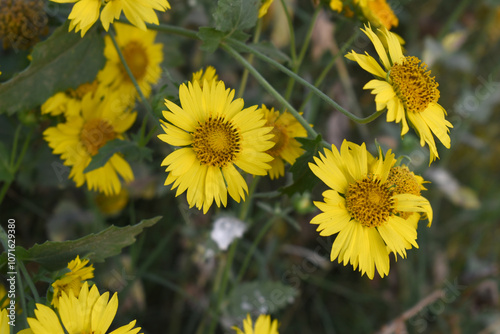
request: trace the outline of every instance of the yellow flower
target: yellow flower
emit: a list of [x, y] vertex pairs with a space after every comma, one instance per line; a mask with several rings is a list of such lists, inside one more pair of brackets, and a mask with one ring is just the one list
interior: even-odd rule
[[[165, 11], [171, 7], [167, 0], [144, 0], [139, 2], [134, 0], [110, 0], [105, 2], [100, 0], [50, 0], [59, 3], [75, 3], [68, 17], [70, 21], [69, 31], [75, 29], [75, 32], [81, 31], [82, 38], [98, 19], [100, 14], [102, 25], [107, 32], [110, 24], [114, 22], [114, 19], [118, 19], [123, 11], [128, 20], [134, 25], [143, 30], [147, 30], [145, 23], [159, 24], [158, 18], [154, 10]], [[104, 3], [104, 7], [101, 14], [100, 8]]]
[[80, 260], [79, 255], [75, 259], [69, 262], [67, 267], [69, 272], [65, 273], [61, 278], [57, 280], [52, 284], [53, 292], [53, 296], [51, 304], [56, 308], [59, 306], [59, 299], [62, 295], [64, 291], [67, 295], [71, 290], [75, 296], [78, 297], [79, 293], [84, 281], [85, 281], [94, 277], [93, 273], [94, 269], [93, 265], [86, 266], [90, 263], [88, 259]]
[[165, 100], [168, 110], [162, 114], [169, 123], [162, 121], [162, 127], [165, 132], [157, 137], [170, 145], [182, 147], [169, 154], [163, 161], [161, 166], [167, 166], [168, 175], [164, 185], [173, 184], [173, 189], [177, 188], [176, 197], [187, 190], [187, 200], [190, 206], [195, 206], [206, 213], [214, 201], [218, 206], [227, 204], [227, 192], [238, 203], [248, 190], [246, 182], [236, 168], [255, 175], [265, 175], [272, 157], [264, 152], [273, 146], [271, 128], [266, 126], [262, 111], [255, 106], [243, 109], [244, 103], [241, 98], [234, 100], [234, 90], [226, 89], [223, 81], [209, 83], [205, 81], [202, 89], [197, 82], [181, 85], [179, 91], [180, 107], [171, 101]]
[[[117, 23], [115, 26], [117, 34], [116, 39], [125, 60], [145, 97], [149, 97], [152, 84], [157, 83], [161, 75], [161, 69], [160, 65], [163, 60], [163, 46], [159, 43], [155, 44], [154, 42], [156, 35], [156, 31], [142, 31], [129, 25]], [[109, 86], [111, 90], [117, 91], [121, 99], [127, 101], [134, 100], [138, 95], [137, 91], [125, 69], [112, 42], [110, 37], [106, 35], [104, 53], [107, 61], [104, 67], [98, 74], [98, 79], [104, 86]]]
[[269, 126], [273, 128], [271, 132], [274, 136], [271, 140], [276, 144], [266, 152], [274, 158], [270, 163], [271, 168], [268, 172], [271, 179], [275, 179], [281, 176], [284, 176], [284, 160], [290, 164], [293, 165], [296, 159], [303, 154], [304, 150], [301, 148], [301, 144], [294, 138], [299, 137], [307, 137], [307, 133], [303, 126], [289, 113], [286, 111], [280, 114], [279, 111], [274, 111], [274, 108], [269, 109], [264, 105], [262, 107], [266, 121], [266, 126]]
[[329, 4], [331, 9], [340, 13], [341, 12], [343, 8], [343, 4], [341, 0], [330, 0], [330, 4]]
[[47, 100], [41, 107], [42, 114], [49, 114], [53, 116], [56, 116], [64, 113], [67, 116], [73, 116], [78, 115], [81, 111], [82, 98], [89, 93], [92, 97], [96, 94], [101, 97], [103, 95], [96, 92], [100, 89], [98, 81], [94, 80], [93, 82], [80, 85], [77, 89], [69, 89], [63, 92], [58, 92]]
[[123, 187], [119, 193], [115, 195], [108, 196], [101, 194], [97, 194], [94, 200], [95, 203], [102, 213], [109, 215], [114, 215], [120, 212], [127, 205], [129, 198], [129, 192]]
[[130, 166], [119, 153], [115, 153], [104, 166], [85, 173], [84, 171], [91, 161], [93, 156], [97, 154], [99, 149], [109, 141], [116, 138], [123, 139], [123, 133], [133, 125], [137, 114], [116, 107], [117, 95], [107, 94], [105, 99], [93, 98], [89, 95], [85, 96], [82, 101], [82, 109], [81, 114], [69, 117], [65, 123], [61, 123], [44, 131], [44, 137], [55, 154], [60, 154], [65, 166], [71, 166], [69, 177], [73, 179], [78, 187], [86, 183], [89, 190], [95, 190], [109, 195], [118, 194], [122, 188], [118, 174], [127, 182], [132, 181], [134, 177]]
[[208, 66], [205, 70], [201, 69], [197, 72], [193, 73], [191, 82], [194, 84], [194, 82], [196, 82], [201, 86], [199, 87], [203, 87], [203, 81], [207, 81], [210, 85], [212, 81], [218, 82], [218, 76], [214, 67], [210, 66]]
[[266, 15], [268, 11], [269, 7], [270, 7], [274, 0], [262, 0], [261, 7], [260, 5], [258, 16], [260, 18]]
[[325, 155], [320, 153], [320, 158], [314, 158], [315, 163], [308, 164], [314, 174], [330, 188], [323, 193], [325, 202], [313, 202], [322, 212], [311, 220], [311, 224], [317, 224], [321, 236], [328, 236], [338, 233], [331, 250], [331, 261], [337, 259], [345, 265], [350, 262], [355, 270], [359, 266], [362, 276], [365, 272], [370, 279], [373, 279], [375, 267], [382, 278], [389, 273], [389, 252], [406, 257], [406, 249], [418, 246], [416, 242], [417, 234], [416, 227], [413, 220], [408, 220], [400, 216], [399, 213], [414, 212], [426, 214], [430, 223], [432, 219], [432, 209], [427, 199], [419, 195], [408, 193], [394, 193], [394, 181], [387, 182], [391, 169], [395, 162], [394, 155], [389, 150], [383, 158], [381, 151], [376, 159], [368, 153], [364, 144], [360, 146], [344, 140], [340, 152], [332, 144], [332, 150], [325, 150]]
[[251, 318], [249, 314], [247, 314], [247, 318], [243, 321], [243, 331], [235, 326], [231, 328], [236, 330], [236, 334], [279, 334], [278, 329], [278, 322], [276, 319], [271, 322], [271, 317], [268, 315], [260, 315], [256, 321], [254, 328], [253, 323]]
[[[59, 334], [70, 333], [74, 334], [87, 333], [96, 333], [103, 334], [108, 333], [108, 330], [116, 314], [118, 307], [118, 298], [115, 292], [110, 300], [108, 291], [101, 295], [94, 284], [90, 290], [86, 281], [79, 292], [78, 297], [71, 290], [69, 294], [63, 293], [59, 300], [59, 316], [50, 308], [42, 304], [36, 304], [35, 314], [35, 318], [28, 318], [29, 327], [33, 334]], [[109, 333], [112, 334], [137, 334], [141, 329], [140, 327], [134, 328], [136, 321], [134, 320], [127, 324]]]
[[398, 19], [395, 15], [389, 4], [384, 0], [359, 0], [355, 2], [360, 8], [365, 18], [376, 27], [380, 27], [383, 26], [389, 30], [393, 27], [397, 27], [399, 23]]
[[409, 129], [407, 119], [419, 135], [421, 147], [428, 143], [430, 151], [430, 163], [439, 157], [433, 135], [437, 137], [446, 148], [450, 148], [449, 128], [454, 127], [445, 119], [446, 111], [438, 102], [440, 94], [437, 83], [425, 66], [417, 57], [403, 55], [401, 45], [396, 36], [384, 28], [380, 30], [388, 45], [388, 50], [385, 49], [381, 40], [370, 28], [365, 26], [365, 30], [361, 29], [370, 39], [374, 45], [384, 69], [379, 64], [375, 59], [367, 54], [363, 55], [352, 51], [345, 56], [349, 59], [355, 61], [365, 70], [377, 77], [365, 84], [364, 89], [371, 89], [375, 97], [376, 107], [379, 112], [387, 107], [387, 122], [402, 123], [401, 137], [405, 135]]
[[8, 314], [7, 309], [2, 309], [0, 312], [0, 334], [9, 334], [10, 332], [10, 328], [9, 323], [10, 319], [8, 318]]

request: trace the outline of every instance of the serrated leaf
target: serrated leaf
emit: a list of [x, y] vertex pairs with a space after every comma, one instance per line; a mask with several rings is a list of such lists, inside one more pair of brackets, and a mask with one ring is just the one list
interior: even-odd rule
[[[16, 259], [19, 261], [28, 261], [38, 263], [49, 270], [57, 270], [66, 266], [68, 262], [75, 258], [77, 255], [88, 258], [93, 263], [102, 262], [107, 258], [119, 254], [123, 248], [135, 243], [135, 236], [141, 233], [144, 228], [151, 227], [163, 217], [159, 217], [143, 220], [139, 223], [131, 226], [121, 227], [112, 226], [96, 234], [91, 234], [76, 240], [60, 242], [48, 241], [42, 244], [36, 244], [27, 250], [19, 246], [16, 247]], [[4, 266], [7, 260], [5, 252], [0, 259], [0, 268]]]
[[260, 0], [219, 0], [215, 11], [213, 15], [215, 20], [215, 28], [220, 31], [227, 32], [233, 32], [237, 30], [242, 30], [254, 27], [258, 18], [258, 12], [260, 4]]
[[228, 298], [228, 313], [235, 318], [245, 317], [249, 313], [268, 314], [273, 313], [286, 306], [287, 304], [292, 303], [298, 294], [297, 290], [280, 282], [265, 281], [263, 282], [253, 282], [240, 284], [233, 290]]
[[218, 47], [221, 41], [226, 34], [213, 28], [207, 27], [200, 27], [197, 35], [202, 42], [201, 49], [210, 52], [214, 52]]
[[143, 146], [139, 146], [136, 142], [132, 141], [125, 140], [119, 139], [113, 139], [100, 148], [97, 154], [93, 156], [91, 161], [84, 171], [86, 173], [101, 167], [105, 165], [112, 156], [116, 153], [122, 153], [127, 160], [140, 160], [144, 159], [151, 160], [152, 149]]
[[309, 167], [308, 163], [314, 161], [313, 158], [323, 146], [322, 143], [322, 138], [319, 134], [315, 139], [301, 138], [295, 138], [302, 144], [302, 148], [306, 151], [303, 155], [297, 159], [290, 169], [293, 176], [293, 181], [292, 185], [280, 189], [281, 193], [291, 196], [296, 193], [303, 193], [306, 191], [311, 191], [318, 181], [318, 179], [312, 172]]
[[89, 31], [84, 38], [73, 32], [68, 32], [68, 22], [66, 24], [56, 29], [48, 39], [36, 45], [33, 51], [31, 64], [22, 72], [0, 85], [0, 113], [12, 114], [20, 111], [29, 110], [41, 104], [57, 92], [66, 90], [70, 88], [77, 88], [80, 84], [93, 81], [99, 69], [103, 67], [105, 60], [103, 53], [104, 47], [103, 38], [94, 30]]

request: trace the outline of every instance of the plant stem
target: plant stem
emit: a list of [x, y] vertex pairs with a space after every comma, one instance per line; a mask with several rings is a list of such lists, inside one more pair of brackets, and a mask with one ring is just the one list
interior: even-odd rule
[[295, 41], [295, 36], [293, 28], [293, 24], [287, 7], [284, 0], [281, 0], [281, 4], [283, 8], [287, 21], [288, 28], [290, 37], [290, 52], [293, 66], [295, 67], [296, 62], [297, 64], [297, 59]]
[[[227, 42], [235, 46], [239, 49], [244, 50], [247, 52], [255, 54], [256, 57], [272, 65], [284, 73], [295, 79], [295, 80], [308, 88], [331, 106], [342, 113], [350, 119], [358, 123], [363, 124], [369, 123], [381, 115], [382, 111], [373, 113], [373, 114], [367, 117], [363, 118], [356, 116], [343, 108], [337, 103], [317, 88], [305, 80], [289, 69], [255, 49], [239, 41], [229, 38], [228, 37]], [[283, 97], [277, 98], [278, 94], [270, 84], [254, 69], [254, 71], [250, 70], [250, 72], [255, 76], [257, 75], [265, 81], [267, 85], [260, 79], [256, 78], [262, 85], [270, 86], [264, 88], [268, 89], [268, 91], [288, 108], [289, 104]], [[225, 43], [222, 43], [221, 46], [225, 51], [229, 53], [239, 61], [246, 67], [251, 65], [246, 62], [232, 47]], [[294, 108], [292, 113], [306, 129], [308, 133], [312, 135], [315, 131], [311, 132], [312, 129], [309, 125], [298, 113]], [[270, 88], [274, 91], [272, 94]]]
[[113, 28], [108, 32], [111, 39], [119, 57], [129, 77], [137, 91], [142, 102], [146, 109], [148, 113], [154, 121], [154, 122], [159, 123], [158, 119], [155, 115], [151, 107], [139, 86], [134, 76], [123, 55], [114, 35]]
[[18, 267], [21, 271], [26, 280], [27, 283], [34, 297], [35, 303], [39, 303], [40, 301], [40, 297], [37, 290], [26, 269], [23, 262], [21, 261], [20, 260], [17, 264]]
[[[242, 75], [240, 86], [238, 90], [238, 94], [237, 97], [240, 98], [242, 97], [245, 90], [248, 79], [248, 75], [249, 73], [246, 67]], [[257, 43], [260, 37], [262, 25], [262, 21], [263, 20], [259, 19], [255, 30], [255, 34], [253, 39], [253, 43]], [[253, 54], [250, 54], [248, 58], [248, 62], [251, 63], [253, 62], [254, 56]]]

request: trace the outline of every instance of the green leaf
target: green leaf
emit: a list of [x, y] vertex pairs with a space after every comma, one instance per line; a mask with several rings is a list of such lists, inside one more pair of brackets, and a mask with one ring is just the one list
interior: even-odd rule
[[268, 314], [273, 313], [284, 307], [288, 304], [293, 302], [294, 298], [298, 295], [298, 291], [293, 287], [285, 285], [280, 282], [266, 281], [262, 282], [257, 282], [243, 283], [234, 288], [228, 298], [228, 311], [230, 315], [236, 318], [244, 317], [249, 313], [253, 313]]
[[259, 8], [260, 4], [260, 0], [219, 0], [215, 11], [213, 15], [215, 20], [215, 28], [220, 31], [227, 32], [233, 32], [237, 30], [242, 30], [254, 27], [257, 21]]
[[[151, 227], [163, 217], [159, 217], [143, 220], [139, 223], [131, 226], [121, 227], [112, 226], [96, 234], [91, 234], [76, 240], [67, 241], [61, 242], [47, 241], [41, 245], [37, 244], [27, 250], [19, 246], [16, 247], [16, 259], [19, 261], [29, 261], [38, 263], [49, 270], [57, 270], [66, 266], [66, 264], [77, 256], [88, 258], [93, 263], [102, 262], [107, 258], [119, 254], [123, 248], [135, 243], [135, 236], [141, 233], [144, 228]], [[4, 266], [7, 260], [5, 251], [0, 259], [0, 268]]]
[[11, 171], [10, 160], [10, 154], [7, 148], [3, 142], [0, 142], [0, 181], [9, 182], [11, 182], [14, 178], [14, 174], [12, 170]]
[[132, 141], [125, 140], [119, 139], [115, 139], [108, 142], [102, 147], [101, 147], [96, 155], [92, 157], [92, 159], [88, 166], [84, 169], [84, 173], [86, 173], [101, 167], [105, 165], [112, 156], [116, 153], [121, 153], [125, 156], [126, 160], [143, 160], [141, 159], [151, 160], [152, 151], [150, 148], [143, 146], [139, 146], [136, 142]]
[[305, 153], [295, 161], [295, 163], [291, 166], [290, 171], [293, 175], [293, 181], [292, 185], [280, 189], [281, 193], [291, 196], [296, 193], [303, 193], [307, 191], [311, 191], [313, 187], [318, 183], [318, 179], [312, 172], [309, 167], [309, 162], [314, 162], [313, 158], [322, 147], [322, 138], [319, 134], [315, 139], [301, 138], [295, 138], [301, 143]]
[[12, 114], [20, 111], [29, 110], [40, 105], [57, 92], [66, 90], [70, 88], [77, 88], [80, 84], [93, 81], [99, 69], [103, 67], [105, 60], [103, 53], [104, 47], [103, 39], [94, 29], [88, 32], [84, 38], [73, 32], [68, 32], [68, 22], [66, 24], [56, 29], [48, 39], [36, 45], [33, 51], [31, 64], [22, 72], [0, 85], [0, 113]]
[[200, 27], [197, 35], [202, 42], [201, 49], [210, 52], [214, 52], [218, 47], [221, 41], [226, 34], [213, 28], [207, 27]]

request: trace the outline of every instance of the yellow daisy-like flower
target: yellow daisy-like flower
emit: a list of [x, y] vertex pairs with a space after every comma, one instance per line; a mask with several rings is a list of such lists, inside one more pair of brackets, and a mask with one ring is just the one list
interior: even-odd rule
[[164, 185], [173, 184], [173, 189], [177, 188], [176, 197], [187, 190], [187, 200], [190, 206], [195, 206], [206, 213], [214, 201], [218, 206], [227, 204], [227, 192], [238, 203], [248, 190], [247, 184], [236, 167], [248, 173], [256, 175], [265, 175], [272, 157], [265, 152], [273, 146], [271, 128], [264, 126], [266, 122], [260, 109], [255, 106], [243, 109], [244, 105], [243, 98], [234, 99], [234, 90], [226, 89], [223, 81], [209, 83], [205, 81], [202, 89], [197, 82], [180, 85], [179, 93], [181, 107], [168, 100], [164, 101], [169, 110], [162, 113], [169, 123], [162, 121], [162, 127], [165, 132], [157, 137], [170, 145], [182, 147], [169, 154], [163, 161], [161, 166], [167, 166], [168, 175]]
[[271, 179], [275, 179], [281, 176], [284, 176], [284, 161], [288, 162], [292, 166], [296, 159], [303, 154], [304, 150], [301, 148], [301, 144], [294, 138], [299, 137], [307, 137], [307, 132], [301, 124], [290, 113], [286, 112], [281, 113], [273, 108], [269, 109], [264, 105], [262, 107], [266, 121], [266, 126], [273, 127], [271, 132], [274, 136], [271, 140], [276, 144], [266, 152], [274, 158], [270, 163], [271, 168], [268, 172]]
[[[74, 334], [93, 333], [106, 334], [116, 314], [118, 307], [118, 302], [117, 293], [114, 293], [110, 300], [108, 291], [101, 295], [94, 284], [90, 290], [86, 281], [81, 288], [77, 298], [71, 290], [69, 294], [63, 293], [59, 300], [59, 316], [50, 308], [42, 304], [36, 304], [35, 314], [35, 318], [28, 318], [28, 323], [32, 334], [62, 334], [67, 333]], [[136, 321], [134, 320], [127, 324], [109, 333], [112, 334], [137, 334], [141, 329], [140, 327], [134, 328]]]
[[352, 51], [345, 56], [349, 59], [355, 61], [365, 70], [377, 77], [365, 84], [364, 89], [371, 89], [375, 97], [376, 107], [379, 112], [387, 107], [387, 122], [402, 123], [401, 136], [405, 135], [409, 129], [407, 119], [420, 136], [420, 142], [421, 146], [428, 144], [430, 151], [430, 163], [439, 157], [433, 134], [437, 137], [446, 148], [450, 148], [449, 128], [453, 127], [451, 123], [445, 119], [446, 111], [438, 102], [440, 94], [435, 78], [431, 76], [424, 63], [416, 57], [403, 55], [401, 45], [396, 36], [386, 29], [380, 30], [387, 43], [388, 50], [386, 50], [380, 38], [371, 30], [370, 26], [365, 26], [364, 32], [370, 39], [374, 45], [384, 69], [379, 64], [374, 58], [367, 54], [363, 55]]
[[266, 15], [268, 11], [269, 7], [270, 7], [274, 0], [262, 0], [262, 1], [261, 5], [259, 9], [258, 18], [260, 18]]
[[94, 272], [94, 268], [92, 264], [88, 266], [89, 261], [88, 259], [80, 260], [79, 255], [75, 259], [69, 262], [67, 267], [69, 272], [65, 273], [61, 278], [57, 280], [52, 284], [53, 292], [53, 296], [51, 304], [56, 308], [59, 306], [59, 299], [63, 293], [68, 294], [71, 290], [75, 296], [78, 297], [81, 288], [84, 282], [85, 281], [94, 277], [93, 270]]
[[53, 116], [56, 116], [64, 113], [67, 116], [71, 116], [78, 115], [81, 111], [82, 98], [89, 93], [92, 97], [96, 94], [102, 97], [102, 94], [98, 94], [99, 84], [97, 80], [90, 83], [85, 83], [74, 89], [69, 89], [64, 92], [58, 92], [47, 100], [41, 107], [42, 114], [49, 114]]
[[[145, 97], [149, 97], [152, 85], [159, 81], [161, 74], [161, 69], [160, 65], [163, 60], [163, 45], [159, 43], [155, 44], [154, 42], [156, 35], [156, 31], [142, 31], [130, 25], [117, 23], [115, 26], [117, 34], [116, 39], [125, 60]], [[98, 74], [98, 79], [104, 86], [109, 86], [111, 90], [117, 91], [121, 98], [126, 100], [135, 99], [138, 95], [137, 91], [123, 65], [115, 48], [110, 37], [106, 35], [104, 53], [107, 61], [104, 67]]]
[[231, 328], [236, 330], [236, 334], [279, 334], [278, 329], [278, 322], [276, 319], [271, 322], [271, 317], [268, 315], [260, 315], [257, 320], [254, 328], [252, 320], [249, 314], [247, 314], [247, 318], [243, 322], [243, 330], [235, 326]]
[[119, 153], [115, 153], [103, 166], [86, 173], [84, 171], [91, 161], [93, 156], [97, 154], [99, 149], [109, 141], [116, 138], [123, 139], [123, 133], [131, 127], [135, 120], [137, 113], [115, 109], [116, 95], [108, 94], [104, 100], [93, 98], [89, 95], [85, 96], [82, 101], [82, 109], [81, 114], [69, 117], [65, 123], [61, 123], [44, 131], [44, 137], [55, 154], [61, 154], [65, 166], [71, 166], [69, 177], [73, 179], [78, 187], [86, 183], [89, 190], [95, 190], [109, 195], [118, 194], [122, 188], [119, 176], [126, 182], [132, 181], [134, 177], [130, 165]]
[[201, 86], [199, 87], [203, 87], [203, 81], [207, 81], [210, 85], [212, 81], [218, 82], [218, 76], [214, 67], [210, 66], [209, 66], [204, 70], [205, 69], [200, 69], [200, 70], [192, 74], [192, 78], [191, 81], [192, 83], [196, 82]]
[[386, 0], [359, 0], [358, 4], [365, 18], [376, 27], [379, 27], [383, 26], [389, 30], [393, 27], [397, 27], [399, 23], [398, 19], [389, 5]]
[[[118, 19], [123, 11], [128, 20], [134, 25], [143, 30], [147, 30], [145, 23], [159, 24], [158, 18], [154, 10], [163, 11], [170, 9], [170, 3], [166, 0], [145, 0], [141, 1], [129, 0], [110, 0], [105, 2], [100, 0], [50, 0], [59, 3], [75, 3], [68, 17], [70, 21], [69, 31], [75, 29], [75, 32], [81, 31], [82, 38], [89, 29], [90, 29], [100, 16], [102, 24], [105, 30], [108, 31], [110, 23], [114, 23], [114, 19]], [[101, 5], [105, 6], [100, 14]]]
[[313, 202], [322, 212], [311, 220], [311, 224], [317, 224], [321, 236], [328, 236], [338, 233], [331, 250], [331, 261], [337, 259], [345, 265], [349, 263], [372, 279], [376, 268], [381, 277], [389, 273], [389, 253], [394, 253], [406, 258], [406, 249], [418, 246], [416, 242], [417, 232], [414, 222], [401, 217], [400, 213], [413, 212], [426, 214], [430, 223], [432, 219], [432, 209], [427, 199], [419, 195], [408, 193], [395, 193], [393, 181], [388, 182], [391, 169], [395, 162], [394, 155], [389, 150], [383, 158], [381, 151], [378, 158], [374, 158], [366, 149], [365, 144], [359, 145], [344, 141], [339, 152], [332, 144], [332, 150], [325, 150], [325, 155], [320, 153], [320, 158], [314, 158], [315, 164], [310, 162], [309, 166], [315, 175], [331, 188], [323, 193], [325, 202]]

